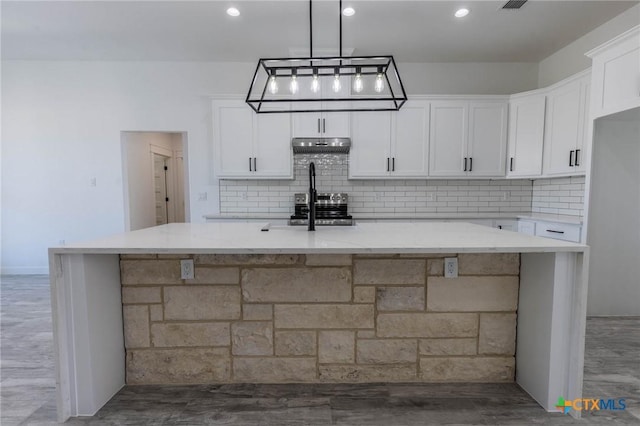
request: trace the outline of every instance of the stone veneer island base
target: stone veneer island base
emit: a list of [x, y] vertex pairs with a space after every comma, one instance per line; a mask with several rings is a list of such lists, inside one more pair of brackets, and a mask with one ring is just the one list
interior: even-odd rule
[[[169, 254], [121, 255], [121, 271], [127, 384], [172, 384], [246, 382], [265, 383], [316, 382], [513, 382], [515, 378], [516, 313], [518, 301], [520, 259], [517, 253], [498, 254], [404, 255], [325, 255], [319, 254], [297, 255], [173, 255]], [[444, 278], [443, 256], [459, 258], [459, 278]], [[180, 280], [180, 259], [194, 259], [196, 279]]]
[[[588, 247], [469, 224], [449, 223], [368, 224], [347, 228], [324, 228], [313, 232], [284, 227], [261, 233], [262, 224], [172, 224], [126, 233], [90, 242], [49, 249], [59, 420], [94, 414], [126, 384], [390, 382], [511, 382], [515, 381], [549, 412], [560, 395], [568, 399], [582, 398]], [[187, 281], [180, 278], [180, 260], [193, 259], [196, 278]], [[459, 277], [444, 278], [444, 257], [458, 258]]]

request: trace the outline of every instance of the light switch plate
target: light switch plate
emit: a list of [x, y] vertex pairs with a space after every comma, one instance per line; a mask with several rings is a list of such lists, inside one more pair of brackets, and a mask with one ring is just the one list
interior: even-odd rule
[[458, 259], [456, 258], [445, 258], [444, 261], [444, 274], [445, 278], [454, 278], [458, 277]]

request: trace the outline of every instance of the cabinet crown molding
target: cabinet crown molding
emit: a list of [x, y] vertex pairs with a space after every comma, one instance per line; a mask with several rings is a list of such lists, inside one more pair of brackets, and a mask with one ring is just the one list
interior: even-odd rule
[[596, 56], [610, 48], [610, 47], [619, 43], [640, 35], [640, 25], [637, 25], [608, 41], [604, 43], [585, 53], [585, 56], [592, 58]]

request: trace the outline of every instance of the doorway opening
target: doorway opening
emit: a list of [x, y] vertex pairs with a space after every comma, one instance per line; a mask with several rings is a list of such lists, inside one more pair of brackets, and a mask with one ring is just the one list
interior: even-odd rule
[[124, 203], [125, 211], [125, 230], [130, 231], [168, 223], [185, 222], [189, 218], [188, 191], [188, 175], [185, 166], [186, 133], [122, 131], [121, 135], [122, 143]]

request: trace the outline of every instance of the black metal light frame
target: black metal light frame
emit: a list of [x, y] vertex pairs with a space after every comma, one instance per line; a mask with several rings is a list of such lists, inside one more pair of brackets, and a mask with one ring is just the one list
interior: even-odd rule
[[[375, 111], [398, 111], [408, 99], [394, 59], [392, 55], [347, 57], [342, 56], [342, 0], [339, 1], [340, 15], [339, 56], [331, 57], [313, 57], [312, 0], [309, 3], [310, 39], [310, 57], [286, 58], [259, 58], [245, 102], [257, 113], [291, 113], [324, 112]], [[348, 96], [326, 97], [319, 96], [315, 97], [303, 96], [297, 97], [292, 94], [271, 94], [267, 90], [271, 77], [279, 78], [295, 76], [304, 84], [305, 80], [310, 81], [314, 75], [320, 78], [334, 77], [337, 73], [341, 77], [347, 77], [351, 88], [351, 77], [360, 74], [360, 76], [381, 75], [385, 84], [385, 91], [381, 94], [356, 94], [352, 93]]]

